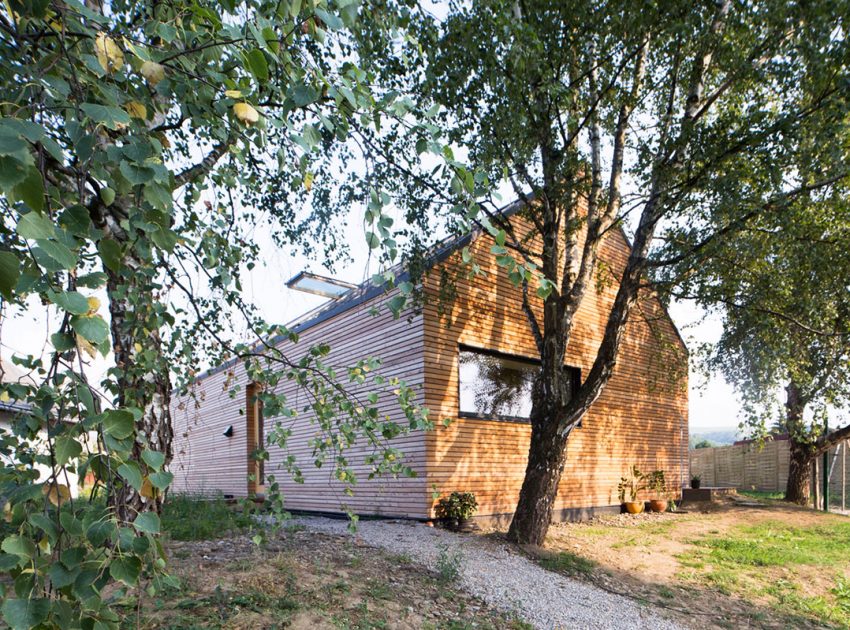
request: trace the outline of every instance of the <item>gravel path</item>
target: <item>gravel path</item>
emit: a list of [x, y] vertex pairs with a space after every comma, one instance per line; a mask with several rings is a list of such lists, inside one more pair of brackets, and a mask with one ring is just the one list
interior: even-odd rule
[[[543, 630], [566, 629], [634, 629], [673, 630], [685, 627], [664, 616], [662, 609], [640, 605], [631, 599], [610, 593], [591, 585], [545, 570], [504, 543], [480, 536], [457, 534], [408, 521], [360, 521], [355, 537], [360, 543], [410, 557], [412, 561], [435, 569], [442, 545], [447, 545], [451, 553], [461, 552], [462, 557], [460, 579], [463, 588], [496, 608], [514, 613], [521, 619]], [[348, 521], [313, 517], [302, 517], [295, 520], [310, 530], [348, 536]]]

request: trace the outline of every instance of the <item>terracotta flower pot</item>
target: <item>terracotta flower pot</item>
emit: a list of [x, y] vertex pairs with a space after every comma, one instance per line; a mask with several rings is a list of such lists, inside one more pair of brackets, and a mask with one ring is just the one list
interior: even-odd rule
[[660, 499], [654, 499], [650, 501], [650, 510], [653, 512], [666, 512], [668, 505], [668, 501]]
[[640, 501], [628, 501], [624, 503], [626, 510], [629, 514], [641, 514], [644, 510], [644, 502]]

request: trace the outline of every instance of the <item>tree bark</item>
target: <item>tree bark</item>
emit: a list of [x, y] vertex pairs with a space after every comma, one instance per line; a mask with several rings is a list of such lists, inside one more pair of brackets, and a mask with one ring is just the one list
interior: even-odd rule
[[806, 449], [800, 447], [792, 442], [790, 455], [789, 474], [786, 488], [785, 501], [799, 505], [806, 506], [810, 503], [811, 475], [811, 465], [814, 458]]
[[[168, 367], [159, 333], [162, 323], [155, 292], [143, 260], [134, 255], [131, 247], [130, 252], [125, 256], [119, 273], [106, 268], [114, 358], [118, 369], [116, 399], [119, 407], [135, 407], [143, 412], [135, 424], [135, 441], [132, 458], [140, 467], [145, 478], [151, 473], [141, 456], [145, 448], [165, 454], [165, 467], [171, 462], [173, 436], [170, 412], [171, 385]], [[162, 494], [147, 482], [138, 490], [122, 479], [118, 484], [113, 483], [110, 489], [108, 504], [120, 522], [131, 523], [139, 513], [147, 511], [162, 512]]]

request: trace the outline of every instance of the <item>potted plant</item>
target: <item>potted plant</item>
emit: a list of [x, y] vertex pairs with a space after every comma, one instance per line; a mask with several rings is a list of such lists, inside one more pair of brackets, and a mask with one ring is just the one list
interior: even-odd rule
[[650, 499], [650, 510], [653, 512], [663, 512], [667, 510], [668, 502], [666, 498], [666, 482], [663, 470], [655, 470], [647, 476], [647, 484], [648, 488], [653, 494], [653, 498]]
[[461, 531], [469, 529], [471, 524], [471, 518], [477, 510], [478, 506], [475, 496], [472, 492], [452, 492], [448, 497], [444, 497], [439, 500], [435, 509], [436, 515], [444, 524], [447, 528], [456, 531]]
[[619, 500], [624, 505], [627, 512], [631, 514], [638, 514], [644, 511], [644, 503], [638, 500], [638, 493], [646, 489], [645, 483], [645, 476], [636, 466], [632, 466], [629, 475], [622, 477], [618, 485]]
[[691, 488], [694, 489], [700, 489], [701, 479], [700, 475], [693, 475], [691, 479]]

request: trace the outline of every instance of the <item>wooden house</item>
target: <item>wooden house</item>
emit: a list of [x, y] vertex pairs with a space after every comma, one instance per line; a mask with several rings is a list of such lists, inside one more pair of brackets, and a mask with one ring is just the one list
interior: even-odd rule
[[[239, 498], [263, 489], [248, 477], [251, 472], [262, 484], [262, 475], [274, 472], [282, 484], [287, 509], [339, 513], [344, 507], [360, 514], [431, 519], [436, 495], [458, 490], [475, 492], [481, 517], [506, 518], [513, 511], [524, 475], [530, 431], [528, 420], [530, 380], [536, 368], [536, 348], [521, 306], [521, 294], [495, 262], [490, 235], [477, 233], [445, 243], [435, 255], [435, 267], [422, 284], [429, 299], [424, 307], [396, 318], [383, 306], [395, 293], [367, 284], [349, 289], [293, 326], [300, 336], [297, 345], [285, 340], [287, 355], [297, 357], [318, 341], [331, 345], [330, 361], [341, 368], [369, 355], [381, 357], [383, 373], [401, 378], [416, 388], [436, 425], [433, 431], [410, 433], [394, 440], [416, 472], [416, 477], [362, 480], [349, 498], [325, 468], [312, 467], [309, 442], [317, 430], [306, 413], [286, 420], [292, 431], [287, 454], [272, 447], [269, 460], [261, 467], [249, 457], [274, 419], [263, 418], [240, 362], [216, 369], [198, 379], [194, 400], [175, 400], [174, 490], [178, 492], [219, 493]], [[659, 299], [647, 291], [633, 310], [613, 375], [602, 395], [571, 436], [555, 514], [556, 519], [577, 519], [602, 511], [618, 510], [617, 483], [631, 466], [665, 472], [671, 494], [677, 497], [688, 468], [688, 435], [687, 350]], [[591, 368], [630, 248], [623, 232], [612, 229], [602, 244], [596, 286], [588, 292], [579, 311], [566, 362], [578, 379]], [[456, 273], [453, 300], [439, 302], [440, 274], [459, 269], [462, 247], [468, 247], [483, 273], [473, 277]], [[292, 483], [279, 468], [285, 456], [296, 457], [304, 473], [303, 483]], [[291, 406], [304, 408], [307, 396], [289, 382], [282, 386]], [[382, 412], [405, 421], [393, 400], [381, 401]], [[511, 221], [524, 223], [518, 203], [505, 210]], [[363, 460], [369, 452], [355, 448], [350, 457]], [[235, 384], [241, 388], [235, 398], [228, 393]]]

